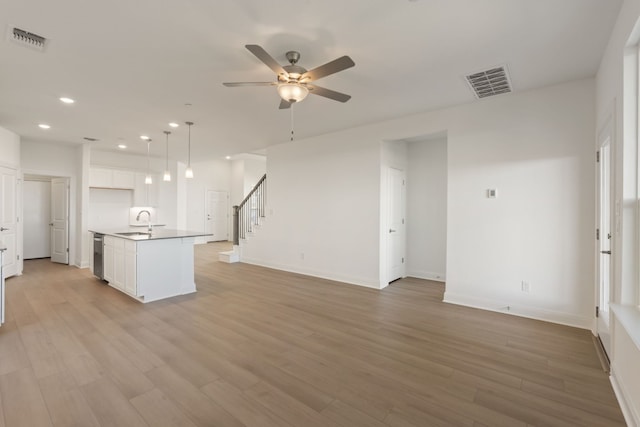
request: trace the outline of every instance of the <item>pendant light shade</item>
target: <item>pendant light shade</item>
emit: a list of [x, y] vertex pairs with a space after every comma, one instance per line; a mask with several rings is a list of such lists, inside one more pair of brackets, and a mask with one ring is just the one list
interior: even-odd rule
[[169, 131], [164, 131], [164, 132], [166, 136], [166, 165], [164, 173], [163, 178], [164, 181], [169, 182], [171, 181], [171, 174], [169, 168], [169, 135], [172, 133]]
[[192, 179], [194, 176], [193, 171], [191, 167], [190, 161], [191, 151], [191, 140], [190, 136], [191, 130], [191, 126], [195, 123], [188, 121], [184, 123], [188, 124], [188, 159], [187, 168], [185, 172], [185, 178]]

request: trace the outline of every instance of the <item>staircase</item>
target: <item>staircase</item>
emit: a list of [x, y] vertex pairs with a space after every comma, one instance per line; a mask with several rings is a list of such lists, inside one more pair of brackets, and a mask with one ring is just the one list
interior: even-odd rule
[[239, 205], [233, 207], [233, 250], [219, 253], [219, 260], [223, 262], [234, 263], [240, 261], [240, 241], [244, 240], [248, 237], [258, 228], [265, 218], [266, 194], [266, 173], [262, 177], [245, 198]]

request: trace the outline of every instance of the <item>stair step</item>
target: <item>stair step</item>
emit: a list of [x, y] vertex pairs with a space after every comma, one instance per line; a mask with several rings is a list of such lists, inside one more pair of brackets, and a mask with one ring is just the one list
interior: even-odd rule
[[240, 261], [239, 251], [233, 250], [231, 251], [219, 252], [218, 257], [219, 255], [219, 261], [229, 263], [235, 263]]

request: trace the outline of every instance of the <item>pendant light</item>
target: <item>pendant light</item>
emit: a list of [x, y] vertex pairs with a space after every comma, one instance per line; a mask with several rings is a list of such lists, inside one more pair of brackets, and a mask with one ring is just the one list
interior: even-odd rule
[[164, 181], [169, 182], [171, 181], [171, 176], [169, 168], [169, 135], [172, 133], [169, 131], [164, 131], [164, 132], [166, 136], [166, 166], [163, 178]]
[[186, 178], [190, 179], [194, 177], [193, 171], [191, 167], [190, 161], [191, 151], [191, 147], [190, 134], [191, 126], [195, 123], [188, 121], [184, 123], [187, 124], [189, 128], [188, 129], [188, 161], [187, 168], [185, 172], [185, 178]]
[[150, 149], [151, 139], [147, 139], [147, 171], [145, 179], [145, 184], [149, 185], [153, 183], [153, 181], [150, 172], [150, 162], [149, 158], [150, 154]]

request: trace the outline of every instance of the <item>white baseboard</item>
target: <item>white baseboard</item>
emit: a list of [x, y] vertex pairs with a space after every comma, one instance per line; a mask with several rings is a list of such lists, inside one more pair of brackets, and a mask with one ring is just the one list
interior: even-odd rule
[[472, 296], [457, 294], [445, 291], [443, 302], [466, 306], [528, 318], [566, 325], [580, 328], [590, 330], [592, 323], [590, 318], [569, 313], [554, 311], [531, 306], [515, 305], [505, 301], [500, 301]]
[[625, 398], [628, 394], [625, 389], [623, 382], [618, 379], [615, 372], [615, 366], [613, 363], [611, 369], [610, 381], [626, 422], [629, 427], [640, 427], [640, 416], [638, 413], [638, 408], [636, 408], [628, 403], [630, 402]]
[[410, 277], [427, 280], [442, 282], [446, 282], [446, 275], [443, 273], [431, 272], [427, 271], [415, 270], [411, 270], [407, 272], [407, 276]]
[[361, 286], [369, 288], [380, 289], [380, 283], [376, 280], [347, 276], [333, 274], [321, 271], [316, 271], [309, 269], [299, 268], [301, 267], [274, 263], [266, 263], [240, 255], [241, 262], [245, 263], [284, 271], [306, 275], [328, 280], [340, 282], [353, 285]]

